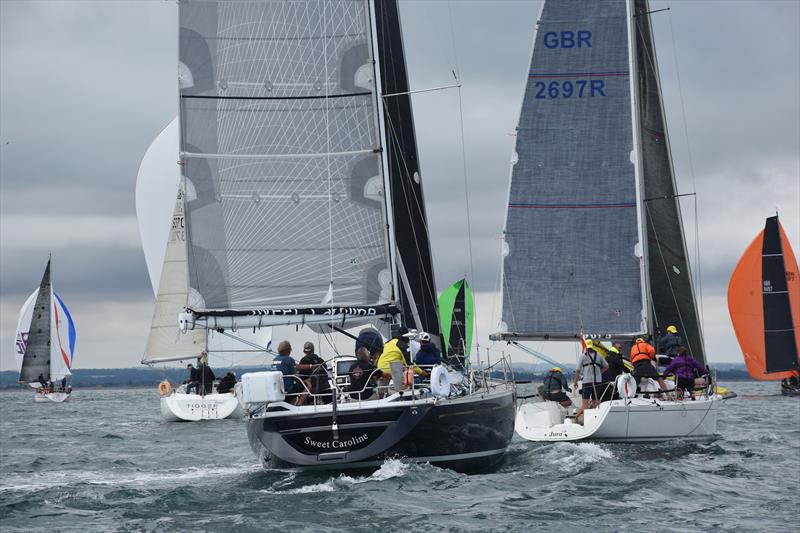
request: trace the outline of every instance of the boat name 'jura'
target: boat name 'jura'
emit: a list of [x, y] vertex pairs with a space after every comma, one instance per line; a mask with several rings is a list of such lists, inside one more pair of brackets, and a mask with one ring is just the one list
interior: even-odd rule
[[363, 435], [353, 437], [347, 440], [342, 441], [338, 440], [324, 441], [316, 441], [307, 436], [304, 441], [304, 444], [321, 449], [339, 449], [348, 448], [357, 444], [360, 444], [368, 439], [368, 434], [361, 434]]

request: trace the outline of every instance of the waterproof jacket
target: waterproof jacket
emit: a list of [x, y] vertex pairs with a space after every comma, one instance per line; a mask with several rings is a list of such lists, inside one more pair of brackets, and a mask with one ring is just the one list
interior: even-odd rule
[[415, 357], [415, 363], [418, 365], [431, 366], [436, 365], [441, 363], [441, 355], [439, 351], [432, 342], [420, 343], [420, 348]]
[[678, 378], [687, 379], [692, 379], [706, 373], [706, 369], [692, 357], [688, 354], [685, 354], [674, 357], [669, 365], [664, 369], [663, 373], [664, 375], [673, 374]]
[[659, 337], [657, 345], [659, 353], [665, 355], [672, 357], [676, 356], [679, 348], [684, 343], [679, 335], [671, 333], [667, 333]]
[[624, 361], [619, 353], [609, 351], [606, 357], [606, 360], [609, 366], [602, 374], [603, 382], [610, 382], [615, 381], [616, 377], [623, 373], [625, 370]]
[[[392, 339], [385, 344], [383, 351], [378, 361], [378, 368], [386, 375], [391, 375], [390, 364], [395, 361], [402, 362], [404, 368], [409, 366], [402, 349], [398, 345], [398, 339]], [[423, 370], [416, 366], [414, 366], [414, 373], [419, 374], [424, 374]]]
[[640, 342], [635, 342], [631, 348], [630, 355], [630, 360], [632, 364], [645, 360], [655, 360], [655, 349], [647, 342], [642, 341]]
[[563, 390], [569, 390], [568, 384], [566, 379], [562, 372], [550, 371], [545, 376], [543, 382], [544, 391], [549, 393], [554, 392], [559, 392]]

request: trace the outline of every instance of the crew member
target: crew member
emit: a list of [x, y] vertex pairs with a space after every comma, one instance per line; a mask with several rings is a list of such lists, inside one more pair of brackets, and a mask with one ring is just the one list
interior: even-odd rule
[[655, 359], [656, 355], [653, 346], [640, 337], [636, 339], [631, 348], [630, 356], [630, 360], [633, 365], [633, 374], [638, 384], [643, 377], [657, 379], [662, 391], [666, 392], [667, 388], [663, 378], [659, 375], [655, 365]]
[[667, 356], [671, 358], [676, 356], [679, 348], [683, 345], [683, 341], [679, 335], [676, 326], [671, 325], [666, 328], [666, 333], [658, 338], [657, 347], [658, 345], [658, 353]]
[[197, 381], [198, 377], [197, 373], [197, 369], [190, 363], [186, 367], [189, 372], [189, 377], [183, 382], [186, 386], [185, 389], [187, 394], [191, 394], [192, 390], [196, 390], [198, 386], [198, 382]]
[[362, 400], [368, 399], [373, 395], [374, 389], [372, 386], [376, 380], [382, 376], [382, 372], [373, 365], [370, 360], [370, 351], [365, 347], [360, 347], [356, 353], [357, 361], [352, 364], [349, 370], [351, 378], [350, 395], [353, 399]]
[[206, 352], [202, 352], [199, 364], [197, 368], [198, 393], [202, 396], [213, 393], [213, 383], [216, 378], [213, 371], [207, 363]]
[[291, 356], [292, 347], [288, 340], [284, 340], [279, 343], [278, 348], [278, 354], [273, 359], [271, 367], [272, 371], [280, 371], [283, 375], [283, 384], [284, 394], [288, 395], [295, 392], [295, 381], [293, 377], [295, 370], [296, 362]]
[[225, 376], [220, 380], [217, 386], [217, 392], [221, 394], [226, 393], [233, 391], [237, 382], [236, 375], [232, 372], [227, 372]]
[[544, 376], [543, 383], [539, 389], [540, 395], [544, 401], [555, 401], [566, 407], [570, 407], [572, 403], [569, 397], [565, 394], [564, 390], [571, 391], [568, 386], [566, 378], [559, 367], [554, 367]]
[[[387, 342], [384, 346], [383, 351], [378, 360], [378, 367], [382, 372], [383, 375], [380, 382], [381, 386], [387, 386], [391, 377], [391, 363], [396, 362], [402, 363], [404, 371], [410, 364], [406, 356], [409, 346], [406, 336], [408, 333], [408, 329], [402, 326], [396, 329], [393, 339]], [[411, 365], [415, 374], [425, 377], [429, 374], [415, 365]], [[401, 383], [396, 383], [398, 389]]]
[[577, 388], [579, 378], [581, 379], [582, 385], [581, 393], [582, 397], [582, 406], [576, 413], [576, 418], [581, 416], [585, 410], [591, 405], [591, 408], [596, 408], [599, 402], [602, 390], [602, 371], [608, 368], [608, 364], [604, 358], [597, 353], [594, 349], [589, 347], [583, 355], [576, 370], [574, 380], [574, 387]]
[[677, 349], [677, 355], [673, 358], [671, 363], [664, 369], [664, 375], [674, 374], [676, 378], [676, 387], [678, 390], [679, 398], [684, 390], [688, 392], [694, 400], [695, 378], [707, 373], [707, 369], [690, 355], [685, 347], [682, 346]]
[[415, 357], [415, 363], [428, 370], [435, 365], [441, 364], [441, 354], [434, 343], [431, 340], [430, 334], [426, 332], [419, 333], [420, 348]]
[[623, 359], [617, 347], [613, 346], [608, 349], [606, 357], [606, 361], [609, 367], [602, 372], [603, 388], [602, 396], [600, 401], [608, 401], [614, 399], [618, 396], [614, 385], [617, 377], [626, 371]]
[[324, 361], [319, 355], [315, 354], [315, 346], [311, 341], [306, 341], [303, 348], [304, 355], [296, 367], [298, 377], [302, 380], [305, 385], [306, 389], [303, 389], [297, 400], [296, 405], [304, 405], [307, 399], [309, 391], [314, 394], [319, 394], [320, 382], [324, 373], [318, 370], [324, 365]]

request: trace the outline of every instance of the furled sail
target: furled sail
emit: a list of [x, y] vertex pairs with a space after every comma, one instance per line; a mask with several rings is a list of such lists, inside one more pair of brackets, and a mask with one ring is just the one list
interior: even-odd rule
[[370, 9], [367, 1], [336, 2], [296, 0], [271, 2], [241, 0], [180, 3], [180, 110], [182, 158], [187, 187], [188, 260], [190, 288], [199, 298], [193, 309], [226, 311], [331, 306], [365, 306], [395, 302], [388, 236], [385, 191], [379, 127], [380, 103], [377, 96]]
[[662, 104], [655, 48], [651, 27], [648, 1], [636, 0], [634, 21], [636, 44], [636, 63], [638, 91], [644, 204], [647, 224], [649, 283], [651, 298], [651, 316], [654, 330], [664, 332], [669, 325], [676, 325], [691, 354], [699, 361], [706, 362], [702, 333], [698, 315], [681, 218], [681, 213], [673, 171], [666, 124]]
[[799, 367], [798, 354], [800, 350], [800, 271], [788, 239], [776, 216], [767, 219], [765, 227], [747, 248], [732, 274], [728, 290], [728, 306], [734, 328], [750, 375], [756, 380], [781, 380], [797, 374]]
[[625, 0], [600, 2], [565, 0], [545, 3], [538, 22], [531, 64], [516, 136], [516, 153], [512, 173], [504, 239], [502, 338], [532, 338], [575, 339], [581, 334], [629, 337], [647, 332], [639, 195], [637, 180], [629, 34], [629, 5]]
[[470, 350], [472, 343], [474, 320], [474, 306], [472, 289], [464, 278], [445, 289], [439, 299], [439, 305], [443, 345], [448, 359], [453, 361], [460, 357], [464, 361], [469, 358]]
[[19, 379], [19, 383], [29, 383], [39, 381], [40, 377], [49, 382], [51, 378], [52, 320], [52, 291], [50, 275], [50, 261], [48, 261], [35, 301], [31, 317], [30, 325], [25, 344]]

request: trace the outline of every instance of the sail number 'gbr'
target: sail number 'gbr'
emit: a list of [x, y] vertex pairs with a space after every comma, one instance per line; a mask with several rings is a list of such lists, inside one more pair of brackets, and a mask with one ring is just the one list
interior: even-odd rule
[[605, 81], [596, 79], [590, 80], [581, 79], [577, 80], [553, 81], [547, 83], [539, 81], [535, 83], [537, 99], [556, 98], [581, 98], [585, 97], [606, 96], [605, 89]]

